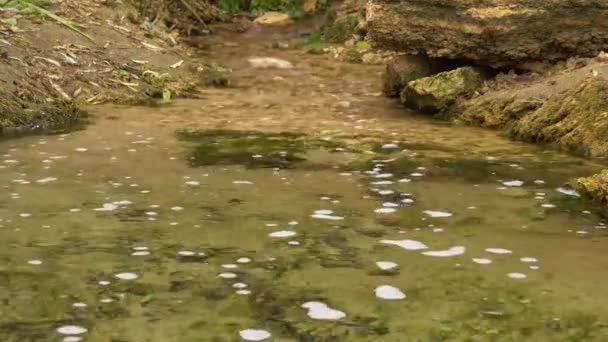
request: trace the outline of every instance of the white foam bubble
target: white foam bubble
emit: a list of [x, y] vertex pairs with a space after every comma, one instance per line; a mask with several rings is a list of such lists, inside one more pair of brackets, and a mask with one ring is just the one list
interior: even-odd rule
[[269, 234], [270, 237], [279, 238], [283, 238], [292, 237], [296, 235], [297, 235], [297, 233], [293, 231], [283, 230], [281, 231], [277, 231]]
[[229, 279], [233, 279], [237, 277], [238, 276], [234, 273], [230, 272], [223, 272], [225, 273], [221, 273], [218, 275], [220, 278]]
[[334, 220], [342, 220], [345, 218], [343, 217], [331, 215], [321, 214], [314, 214], [310, 216], [315, 219]]
[[317, 215], [329, 215], [333, 214], [333, 210], [323, 209], [322, 210], [318, 210], [314, 211], [314, 214]]
[[385, 149], [398, 149], [399, 147], [399, 145], [394, 143], [390, 143], [382, 145], [382, 148]]
[[234, 283], [232, 286], [237, 289], [243, 289], [248, 287], [248, 285], [244, 283], [240, 282], [236, 282], [238, 283]]
[[35, 181], [40, 184], [44, 184], [52, 182], [57, 181], [57, 178], [55, 177], [49, 177], [41, 179]]
[[389, 207], [385, 207], [383, 208], [379, 208], [374, 210], [375, 213], [380, 214], [387, 214], [394, 213], [398, 210], [397, 209]]
[[238, 185], [253, 185], [254, 183], [250, 181], [234, 181], [231, 183]]
[[129, 272], [125, 272], [116, 274], [115, 273], [115, 277], [122, 280], [134, 280], [138, 278], [139, 277], [137, 274]]
[[223, 263], [222, 268], [229, 269], [234, 269], [238, 268], [238, 265], [234, 264], [224, 264]]
[[196, 255], [196, 253], [192, 251], [184, 250], [180, 251], [179, 251], [176, 253], [180, 256], [192, 256]]
[[478, 264], [487, 265], [492, 263], [492, 260], [487, 258], [472, 258], [472, 261]]
[[29, 259], [28, 264], [37, 266], [38, 265], [42, 265], [43, 262], [40, 260], [30, 260]]
[[376, 263], [377, 267], [382, 270], [391, 270], [398, 267], [398, 264], [394, 262], [388, 261], [379, 261], [377, 262]]
[[246, 257], [242, 257], [237, 259], [237, 263], [246, 264], [246, 263], [250, 263], [252, 260], [250, 258]]
[[454, 214], [448, 212], [440, 211], [427, 210], [423, 212], [423, 213], [430, 217], [435, 218], [443, 218], [450, 217]]
[[329, 306], [324, 303], [320, 302], [313, 301], [302, 304], [302, 308], [308, 309], [308, 316], [313, 319], [322, 320], [338, 320], [347, 316], [344, 312], [330, 308]]
[[568, 196], [576, 197], [580, 197], [580, 195], [576, 190], [568, 188], [562, 187], [560, 187], [555, 190], [557, 191], [564, 194]]
[[507, 274], [508, 277], [514, 279], [524, 279], [528, 277], [525, 274], [516, 272], [511, 273]]
[[489, 253], [496, 254], [512, 254], [512, 251], [507, 249], [501, 248], [486, 248], [485, 251]]
[[432, 251], [428, 251], [421, 253], [426, 256], [441, 257], [449, 257], [461, 255], [465, 253], [467, 249], [463, 246], [456, 246], [450, 248], [446, 250]]
[[407, 250], [423, 250], [429, 248], [423, 243], [418, 241], [406, 239], [404, 240], [380, 240], [380, 243], [397, 246]]
[[65, 335], [80, 335], [86, 333], [88, 330], [86, 328], [76, 325], [65, 325], [65, 326], [58, 327], [56, 331], [60, 334]]
[[519, 187], [523, 186], [524, 182], [520, 180], [510, 180], [512, 181], [508, 181], [502, 182], [503, 185], [509, 187]]
[[255, 329], [246, 329], [241, 331], [240, 330], [239, 335], [243, 340], [250, 341], [261, 341], [267, 339], [271, 337], [271, 333], [265, 330]]
[[536, 263], [539, 261], [535, 258], [531, 257], [524, 257], [520, 258], [520, 261], [526, 263]]
[[406, 296], [402, 291], [395, 287], [388, 285], [381, 285], [383, 286], [379, 286], [374, 290], [376, 297], [387, 300], [401, 300], [406, 298]]

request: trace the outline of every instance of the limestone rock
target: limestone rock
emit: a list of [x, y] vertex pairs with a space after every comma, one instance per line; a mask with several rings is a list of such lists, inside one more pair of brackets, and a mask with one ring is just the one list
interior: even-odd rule
[[465, 96], [469, 96], [480, 87], [483, 79], [481, 73], [476, 69], [472, 67], [463, 67], [454, 70], [440, 73], [433, 76], [421, 78], [408, 83], [401, 93], [401, 102], [409, 106], [425, 112], [438, 113], [449, 111], [456, 102], [459, 97]]
[[590, 62], [585, 68], [557, 72], [552, 76], [542, 77], [529, 83], [515, 84], [510, 89], [488, 90], [485, 94], [465, 102], [461, 106], [464, 110], [458, 119], [463, 122], [481, 126], [506, 130], [514, 138], [527, 141], [546, 144], [577, 155], [601, 158], [608, 158], [608, 64]]
[[577, 190], [583, 194], [591, 198], [600, 203], [607, 204], [608, 202], [608, 170], [603, 170], [602, 172], [593, 176], [584, 178], [579, 178], [577, 182]]
[[293, 22], [289, 15], [284, 13], [278, 12], [267, 12], [254, 20], [254, 22], [263, 25], [273, 25], [278, 26], [291, 24]]
[[383, 75], [383, 93], [389, 97], [398, 97], [403, 89], [410, 81], [429, 76], [432, 74], [431, 68], [428, 59], [420, 56], [401, 55], [394, 58], [387, 63], [385, 72]]
[[369, 0], [366, 13], [368, 37], [376, 48], [397, 50], [412, 54], [423, 53], [431, 57], [440, 57], [469, 60], [481, 65], [496, 67], [515, 66], [525, 62], [563, 60], [575, 55], [588, 57], [597, 56], [600, 51], [608, 51], [608, 2], [602, 0], [400, 0]]

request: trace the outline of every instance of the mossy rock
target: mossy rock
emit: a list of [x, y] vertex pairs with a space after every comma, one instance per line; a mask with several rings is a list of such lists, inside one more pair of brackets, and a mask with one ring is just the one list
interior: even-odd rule
[[401, 93], [401, 102], [410, 107], [426, 112], [435, 114], [450, 111], [460, 97], [469, 97], [481, 86], [483, 79], [482, 73], [478, 70], [472, 67], [463, 67], [454, 70], [437, 74], [433, 76], [421, 78], [408, 83]]
[[590, 77], [564, 94], [556, 94], [543, 104], [539, 109], [528, 114], [512, 125], [509, 133], [514, 137], [527, 141], [541, 143], [550, 143], [561, 149], [574, 154], [592, 157], [608, 157], [608, 95], [608, 80], [600, 77]]
[[608, 170], [605, 170], [600, 173], [589, 177], [579, 178], [577, 182], [577, 190], [596, 201], [603, 204], [608, 204]]

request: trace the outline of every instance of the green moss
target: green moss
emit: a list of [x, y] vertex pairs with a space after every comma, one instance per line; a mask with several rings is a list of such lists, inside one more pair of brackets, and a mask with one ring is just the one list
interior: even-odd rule
[[43, 105], [39, 107], [35, 105], [31, 108], [22, 108], [21, 106], [9, 104], [0, 104], [0, 133], [3, 135], [9, 135], [33, 133], [58, 133], [80, 128], [85, 124], [88, 116], [87, 112], [80, 110], [77, 106], [70, 102], [57, 101], [57, 102]]
[[325, 26], [321, 31], [321, 35], [325, 41], [338, 43], [343, 42], [349, 39], [355, 31], [358, 24], [359, 20], [357, 16], [352, 15], [342, 18], [338, 18], [335, 22], [330, 25]]
[[243, 165], [250, 168], [292, 168], [297, 163], [305, 161], [305, 152], [310, 149], [326, 148], [327, 149], [342, 146], [335, 142], [308, 138], [302, 134], [288, 133], [268, 133], [241, 131], [215, 130], [208, 131], [181, 131], [177, 133], [179, 139], [197, 143], [189, 159], [191, 166], [224, 165]]
[[440, 113], [440, 116], [447, 117], [455, 114], [455, 110], [451, 107], [456, 104], [459, 97], [466, 97], [472, 95], [474, 91], [480, 87], [483, 78], [480, 72], [474, 68], [470, 67], [464, 67], [447, 72], [443, 72], [433, 76], [422, 78], [409, 82], [402, 92], [401, 97], [402, 103], [412, 106], [422, 111], [434, 113]]

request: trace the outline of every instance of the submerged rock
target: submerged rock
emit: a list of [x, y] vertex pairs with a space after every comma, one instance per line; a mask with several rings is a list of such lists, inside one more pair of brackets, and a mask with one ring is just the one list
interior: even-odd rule
[[249, 64], [254, 68], [261, 69], [289, 69], [293, 68], [293, 64], [288, 61], [276, 58], [270, 57], [253, 57], [248, 59]]
[[370, 0], [367, 5], [367, 18], [368, 36], [376, 47], [403, 51], [411, 54], [424, 53], [429, 56], [471, 60], [478, 64], [496, 67], [513, 66], [532, 61], [553, 61], [567, 58], [574, 55], [587, 56], [594, 56], [603, 50], [608, 50], [608, 26], [600, 24], [608, 14], [608, 4], [604, 1], [578, 1], [562, 0], [540, 1], [518, 0], [430, 0], [426, 1], [414, 0]]
[[408, 83], [401, 93], [401, 102], [409, 106], [426, 112], [435, 113], [444, 113], [449, 112], [459, 97], [472, 95], [481, 85], [482, 81], [482, 74], [474, 68], [470, 67], [464, 67], [447, 72], [443, 72], [433, 76], [421, 78]]

